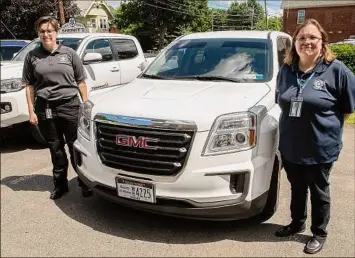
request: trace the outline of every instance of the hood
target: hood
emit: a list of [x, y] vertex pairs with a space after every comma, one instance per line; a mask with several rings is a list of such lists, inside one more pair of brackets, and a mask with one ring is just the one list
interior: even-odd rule
[[264, 83], [242, 83], [211, 81], [194, 81], [186, 80], [182, 81], [172, 80], [163, 80], [137, 79], [122, 87], [114, 89], [102, 94], [99, 94], [92, 98], [94, 105], [92, 113], [93, 117], [96, 113], [103, 113], [144, 118], [151, 118], [173, 120], [186, 120], [196, 122], [199, 131], [205, 131], [210, 129], [215, 119], [222, 114], [245, 111], [252, 107], [270, 91], [270, 87]]
[[9, 61], [7, 62], [1, 62], [1, 67], [0, 65], [1, 71], [1, 78], [2, 80], [6, 79], [17, 78], [22, 78], [22, 75], [24, 62], [21, 62]]

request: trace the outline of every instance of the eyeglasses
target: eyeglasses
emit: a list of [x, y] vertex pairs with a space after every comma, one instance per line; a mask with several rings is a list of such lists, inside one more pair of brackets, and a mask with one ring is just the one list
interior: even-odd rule
[[47, 31], [47, 34], [51, 34], [55, 31], [53, 30], [40, 30], [39, 33], [41, 34], [45, 34]]
[[307, 40], [312, 44], [317, 44], [322, 38], [312, 36], [310, 37], [300, 37], [295, 39], [301, 43], [305, 43]]

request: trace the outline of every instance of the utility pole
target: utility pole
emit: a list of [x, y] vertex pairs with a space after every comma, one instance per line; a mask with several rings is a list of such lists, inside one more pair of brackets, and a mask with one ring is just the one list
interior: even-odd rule
[[211, 22], [212, 28], [212, 32], [214, 29], [214, 14], [212, 9], [212, 18]]
[[254, 11], [254, 5], [252, 8], [251, 22], [251, 30], [253, 30], [254, 24], [253, 25]]
[[64, 12], [63, 1], [65, 0], [58, 0], [58, 8], [59, 12], [60, 22], [61, 25], [65, 24], [65, 19]]
[[266, 30], [268, 30], [268, 17], [267, 8], [267, 4], [266, 0], [264, 0], [265, 8], [265, 12], [266, 26]]

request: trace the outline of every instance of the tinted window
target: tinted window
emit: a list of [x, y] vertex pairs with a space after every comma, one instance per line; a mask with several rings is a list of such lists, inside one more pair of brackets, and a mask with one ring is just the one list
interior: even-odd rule
[[135, 43], [133, 40], [123, 39], [114, 39], [114, 47], [116, 52], [117, 52], [119, 59], [130, 59], [135, 57], [138, 55], [138, 51], [136, 47]]
[[212, 39], [207, 39], [180, 40], [165, 51], [154, 61], [151, 66], [145, 73], [151, 75], [156, 75], [173, 78], [200, 76], [219, 76], [233, 79], [237, 79], [245, 82], [260, 81], [265, 81], [270, 79], [270, 67], [269, 63], [270, 58], [269, 43], [267, 40], [259, 39]]
[[[40, 46], [41, 42], [37, 39], [33, 41], [25, 47], [23, 49], [13, 60], [16, 61], [24, 61], [27, 54], [27, 53], [36, 48]], [[76, 51], [82, 40], [83, 39], [77, 38], [57, 38], [57, 43], [61, 43], [63, 45], [71, 48], [75, 50]]]
[[103, 59], [103, 61], [109, 61], [113, 60], [113, 55], [110, 43], [108, 39], [97, 39], [99, 40], [94, 40], [89, 43], [86, 48], [84, 52], [85, 54], [88, 53], [99, 53], [102, 55]]
[[11, 60], [13, 57], [14, 53], [16, 53], [20, 51], [22, 47], [18, 46], [1, 46], [0, 48], [1, 54], [0, 56], [1, 60]]

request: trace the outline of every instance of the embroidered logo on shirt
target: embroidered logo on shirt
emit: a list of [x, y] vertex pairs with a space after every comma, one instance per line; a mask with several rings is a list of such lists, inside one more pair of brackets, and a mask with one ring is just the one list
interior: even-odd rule
[[324, 90], [325, 88], [325, 82], [322, 80], [315, 80], [314, 84], [313, 85], [313, 89], [318, 90]]
[[59, 60], [59, 64], [70, 64], [69, 60], [68, 60], [67, 56], [60, 56]]

